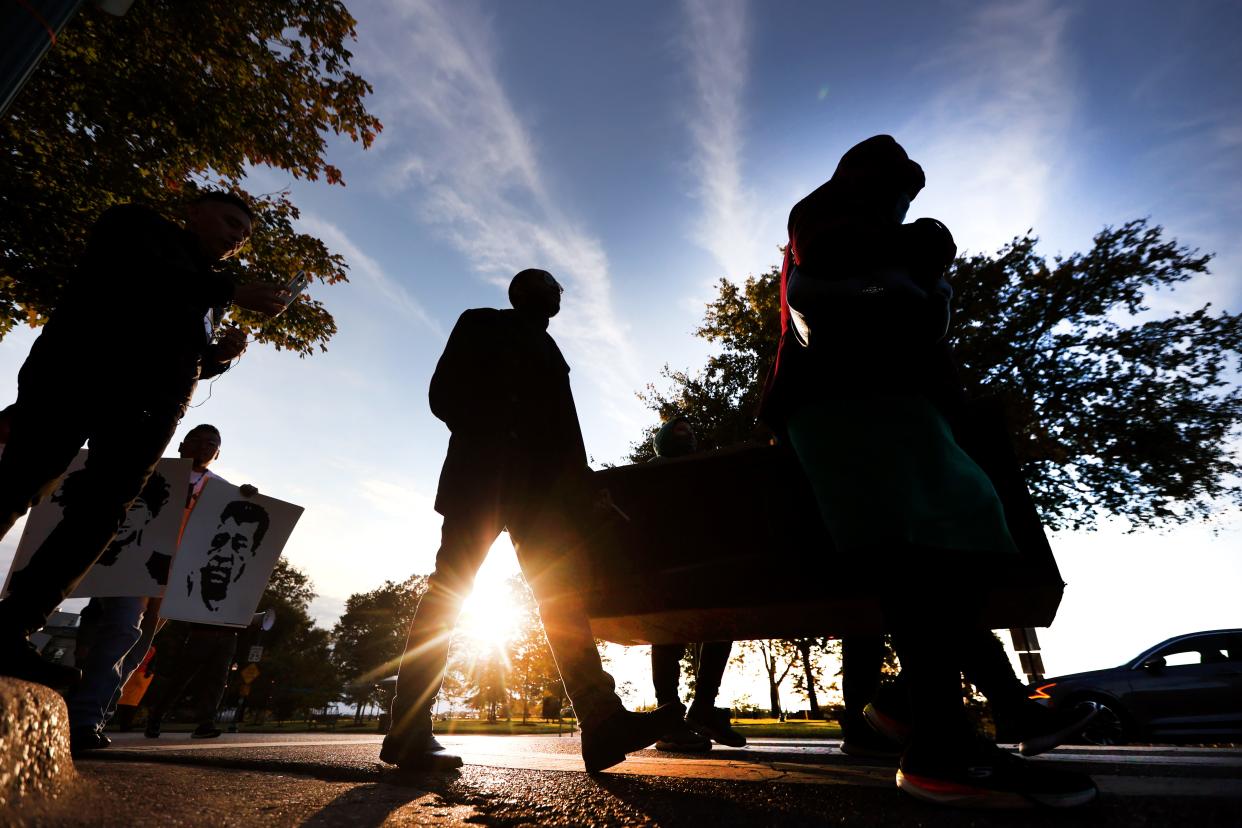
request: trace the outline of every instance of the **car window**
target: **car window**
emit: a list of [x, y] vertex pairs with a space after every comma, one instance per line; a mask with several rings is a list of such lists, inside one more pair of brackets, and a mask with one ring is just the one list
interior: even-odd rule
[[1165, 667], [1174, 667], [1200, 664], [1202, 660], [1201, 653], [1197, 650], [1192, 651], [1172, 652], [1164, 654]]

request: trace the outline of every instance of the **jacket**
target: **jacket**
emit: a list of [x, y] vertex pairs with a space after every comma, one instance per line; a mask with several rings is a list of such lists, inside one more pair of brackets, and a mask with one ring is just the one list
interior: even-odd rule
[[123, 393], [137, 399], [176, 402], [188, 399], [197, 380], [227, 370], [228, 362], [212, 358], [214, 327], [234, 294], [232, 278], [212, 269], [212, 263], [200, 256], [193, 236], [151, 209], [133, 204], [106, 210], [92, 227], [87, 247], [63, 297], [33, 347], [19, 377], [23, 387], [65, 383], [105, 394]]
[[481, 500], [546, 495], [562, 486], [583, 483], [588, 470], [586, 452], [569, 381], [569, 367], [549, 332], [515, 310], [482, 308], [465, 311], [456, 323], [433, 375], [428, 395], [432, 413], [448, 425], [451, 437], [437, 492], [436, 509], [442, 514], [472, 507]]

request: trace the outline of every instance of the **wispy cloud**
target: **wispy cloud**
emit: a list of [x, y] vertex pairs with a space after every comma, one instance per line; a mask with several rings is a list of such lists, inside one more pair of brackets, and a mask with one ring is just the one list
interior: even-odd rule
[[1066, 40], [1070, 11], [1049, 0], [1023, 0], [987, 5], [967, 16], [956, 37], [932, 54], [920, 74], [944, 81], [933, 84], [938, 93], [901, 129], [902, 141], [929, 171], [929, 188], [912, 214], [923, 214], [930, 205], [952, 226], [960, 247], [989, 251], [1030, 227], [1036, 227], [1048, 204], [1057, 173], [1066, 163], [1066, 145], [1078, 97]]
[[343, 255], [348, 265], [351, 282], [375, 291], [384, 300], [387, 306], [395, 308], [411, 319], [425, 326], [442, 339], [445, 334], [443, 328], [401, 284], [387, 274], [381, 265], [355, 245], [345, 232], [336, 225], [316, 215], [305, 214], [297, 221], [298, 229], [321, 239], [332, 251]]
[[543, 267], [554, 273], [567, 289], [563, 313], [554, 325], [558, 337], [573, 360], [610, 400], [611, 413], [632, 429], [640, 412], [631, 390], [641, 384], [628, 330], [613, 308], [608, 259], [600, 241], [562, 211], [541, 167], [535, 140], [507, 94], [497, 64], [499, 52], [489, 19], [472, 3], [450, 3], [437, 0], [391, 0], [380, 15], [372, 15], [359, 59], [378, 88], [376, 99], [385, 101], [382, 154], [388, 162], [385, 185], [390, 192], [408, 195], [417, 219], [432, 227], [457, 248], [481, 277], [500, 286], [523, 267]]
[[746, 0], [683, 0], [686, 25], [683, 41], [694, 96], [687, 111], [693, 154], [690, 166], [695, 180], [695, 193], [703, 210], [693, 228], [694, 241], [710, 253], [728, 277], [739, 278], [767, 267], [771, 258], [770, 242], [761, 244], [756, 234], [758, 213], [755, 200], [744, 183], [742, 170], [745, 124], [744, 95], [747, 81], [748, 49]]

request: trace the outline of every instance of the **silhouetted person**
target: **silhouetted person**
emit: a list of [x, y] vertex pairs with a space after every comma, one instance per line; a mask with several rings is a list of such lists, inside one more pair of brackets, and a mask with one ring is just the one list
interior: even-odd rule
[[8, 443], [0, 461], [0, 537], [65, 470], [85, 440], [91, 450], [84, 469], [84, 498], [72, 505], [23, 570], [12, 578], [10, 595], [0, 603], [0, 673], [61, 687], [78, 679], [78, 670], [43, 661], [28, 640], [107, 548], [173, 434], [200, 377], [218, 374], [246, 347], [240, 331], [213, 343], [214, 329], [230, 303], [264, 314], [276, 314], [285, 307], [279, 287], [268, 285], [237, 285], [214, 265], [237, 252], [250, 235], [253, 214], [243, 200], [229, 193], [207, 192], [189, 205], [184, 228], [139, 205], [108, 209], [95, 224], [79, 268], [20, 371]]
[[[78, 641], [89, 646], [74, 659], [83, 672], [82, 681], [66, 696], [70, 722], [71, 749], [75, 754], [108, 747], [111, 742], [103, 731], [117, 705], [123, 686], [144, 660], [159, 626], [158, 612], [161, 602], [159, 597], [94, 597], [84, 612]], [[178, 445], [178, 456], [192, 461], [188, 485], [177, 489], [175, 496], [182, 507], [182, 531], [203, 488], [210, 478], [226, 482], [207, 467], [219, 457], [222, 441], [219, 429], [203, 422], [191, 428]], [[157, 582], [166, 585], [173, 551], [162, 552], [156, 549], [146, 561], [146, 569]], [[162, 494], [165, 500], [173, 496], [171, 491], [147, 492], [158, 475], [153, 473], [136, 505]]]
[[[142, 635], [142, 621], [148, 597], [92, 597], [82, 613], [76, 640], [74, 662], [82, 672], [82, 680], [66, 697], [70, 726], [70, 744], [73, 754], [107, 747], [111, 742], [102, 732], [112, 701], [130, 671], [125, 669], [124, 660]], [[169, 484], [159, 472], [152, 472], [138, 498], [134, 500], [116, 538], [95, 566], [113, 566], [128, 545], [141, 542], [142, 533], [150, 522], [167, 506], [171, 493]], [[68, 475], [53, 497], [53, 502], [73, 500], [78, 474]]]
[[[158, 647], [147, 671], [155, 677], [147, 693], [148, 715], [145, 736], [158, 739], [166, 713], [191, 686], [195, 697], [196, 728], [191, 734], [191, 738], [214, 738], [222, 735], [214, 720], [227, 683], [239, 636], [237, 629], [207, 624], [173, 621], [161, 633], [161, 641], [179, 640], [179, 647], [165, 647], [162, 657]], [[238, 487], [244, 500], [231, 501], [223, 508], [208, 552], [197, 572], [191, 572], [186, 583], [169, 585], [193, 595], [196, 587], [200, 588], [199, 599], [213, 612], [227, 596], [229, 585], [239, 580], [262, 542], [271, 522], [265, 509], [248, 499], [259, 493], [255, 486], [246, 483]], [[207, 467], [219, 457], [222, 440], [218, 429], [206, 423], [191, 430], [179, 447], [180, 456], [193, 459], [179, 541], [207, 483], [213, 479], [225, 485], [229, 483]], [[146, 654], [131, 651], [129, 659], [141, 660]]]
[[623, 761], [627, 752], [647, 747], [682, 716], [685, 708], [676, 704], [648, 714], [628, 713], [614, 691], [612, 678], [603, 671], [580, 594], [580, 544], [577, 524], [590, 516], [596, 499], [569, 381], [569, 367], [547, 329], [549, 319], [559, 313], [562, 288], [548, 272], [529, 268], [515, 275], [508, 290], [513, 310], [475, 309], [463, 313], [451, 334], [430, 384], [431, 411], [449, 426], [451, 435], [434, 508], [445, 517], [436, 566], [413, 619], [399, 672], [390, 730], [384, 741], [380, 759], [404, 768], [459, 767], [461, 759], [445, 752], [432, 733], [431, 707], [443, 681], [450, 635], [479, 568], [496, 537], [507, 527], [525, 576], [537, 600], [548, 640], [582, 729], [582, 752], [587, 771], [597, 771]]
[[930, 218], [903, 225], [910, 202], [924, 186], [923, 171], [890, 136], [875, 136], [845, 153], [831, 179], [797, 204], [790, 213], [788, 246], [781, 281], [782, 334], [761, 415], [791, 446], [809, 482], [846, 573], [885, 584], [885, 614], [909, 692], [911, 737], [902, 755], [897, 786], [920, 799], [969, 805], [1079, 805], [1095, 797], [1094, 783], [1084, 775], [1050, 770], [1010, 755], [976, 738], [963, 710], [960, 684], [968, 639], [980, 631], [981, 593], [970, 577], [1015, 550], [998, 496], [984, 472], [958, 446], [948, 425], [963, 396], [946, 340], [952, 290], [944, 276], [957, 251], [947, 227]]
[[[715, 708], [715, 703], [732, 646], [731, 640], [688, 644], [659, 644], [651, 646], [651, 666], [653, 683], [658, 705], [681, 703], [678, 692], [680, 680], [681, 660], [689, 646], [694, 648], [695, 681], [694, 698], [684, 721], [675, 728], [663, 734], [655, 745], [660, 751], [699, 753], [709, 751], [713, 740], [732, 747], [744, 747], [747, 739], [731, 727], [730, 710]], [[695, 453], [698, 449], [697, 438], [689, 419], [677, 415], [664, 424], [653, 437], [654, 463], [662, 458], [676, 458]]]

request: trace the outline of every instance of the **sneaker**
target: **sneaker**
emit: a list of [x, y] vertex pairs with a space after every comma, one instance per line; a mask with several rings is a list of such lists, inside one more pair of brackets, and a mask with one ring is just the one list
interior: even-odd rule
[[74, 686], [81, 678], [81, 671], [76, 668], [53, 663], [43, 658], [33, 644], [24, 635], [11, 636], [5, 635], [0, 643], [0, 675], [41, 685], [63, 692]]
[[149, 717], [144, 730], [144, 736], [147, 738], [159, 738], [161, 734], [161, 723], [159, 719]]
[[911, 727], [908, 721], [891, 711], [872, 702], [864, 708], [863, 716], [868, 724], [877, 732], [889, 741], [903, 746], [909, 742], [911, 734]]
[[909, 751], [903, 757], [896, 778], [897, 788], [915, 798], [932, 803], [967, 808], [1027, 808], [1036, 806], [1067, 808], [1085, 805], [1097, 797], [1097, 787], [1088, 775], [1057, 769], [1019, 758], [989, 743], [956, 760], [943, 754], [930, 754], [921, 760]]
[[731, 728], [731, 711], [726, 708], [714, 708], [700, 709], [692, 706], [686, 716], [685, 722], [690, 728], [720, 744], [732, 747], [744, 747], [747, 743], [746, 737]]
[[601, 722], [590, 727], [582, 726], [581, 749], [583, 760], [588, 773], [596, 773], [623, 762], [627, 754], [650, 746], [664, 735], [674, 730], [682, 724], [685, 708], [681, 703], [670, 703], [650, 712], [642, 713], [620, 710]]
[[70, 754], [75, 757], [87, 752], [108, 748], [111, 744], [111, 739], [94, 728], [75, 728], [70, 730]]
[[656, 750], [664, 752], [689, 753], [705, 753], [710, 751], [712, 746], [711, 739], [695, 731], [683, 723], [681, 727], [675, 729], [662, 736], [655, 744]]
[[463, 761], [460, 756], [449, 752], [434, 736], [430, 729], [426, 729], [400, 735], [390, 732], [384, 739], [380, 753], [380, 761], [397, 766], [403, 770], [450, 770], [462, 767]]
[[1069, 709], [1053, 709], [1031, 702], [1024, 706], [1019, 716], [998, 718], [996, 727], [997, 743], [1018, 743], [1022, 756], [1034, 756], [1052, 749], [1081, 733], [1087, 724], [1095, 718], [1099, 711], [1099, 706], [1094, 702], [1087, 701]]
[[205, 722], [199, 724], [194, 731], [190, 734], [191, 738], [203, 739], [220, 737], [223, 732], [215, 726], [213, 722]]

